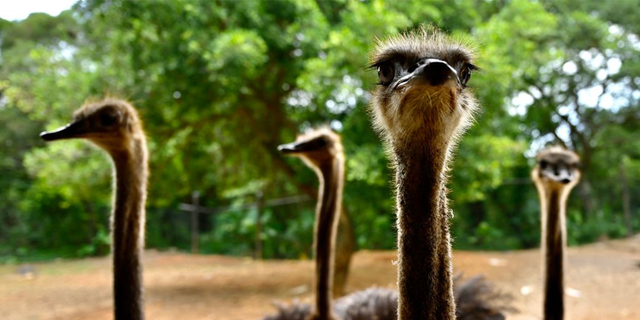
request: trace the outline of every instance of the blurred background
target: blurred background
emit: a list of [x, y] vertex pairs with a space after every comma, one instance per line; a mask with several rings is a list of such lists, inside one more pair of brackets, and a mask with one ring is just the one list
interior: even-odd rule
[[[538, 248], [541, 233], [537, 193], [529, 177], [535, 154], [547, 144], [560, 144], [577, 151], [582, 157], [582, 180], [571, 195], [567, 216], [568, 241], [571, 246], [630, 236], [640, 229], [640, 8], [635, 1], [418, 0], [414, 1], [219, 1], [171, 0], [119, 1], [92, 0], [68, 2], [56, 12], [42, 13], [34, 3], [23, 17], [2, 16], [19, 3], [2, 3], [0, 11], [0, 89], [0, 260], [5, 267], [70, 258], [103, 257], [109, 254], [110, 160], [88, 143], [77, 141], [44, 144], [37, 133], [64, 125], [88, 97], [117, 96], [130, 100], [139, 110], [149, 139], [151, 173], [147, 209], [147, 249], [270, 259], [310, 259], [317, 178], [298, 159], [282, 158], [275, 146], [294, 140], [299, 131], [326, 124], [342, 135], [347, 161], [344, 207], [350, 219], [356, 250], [391, 250], [395, 248], [394, 210], [390, 171], [378, 136], [372, 129], [366, 108], [377, 79], [376, 72], [368, 69], [368, 54], [377, 39], [430, 22], [450, 33], [471, 38], [480, 45], [479, 71], [469, 82], [483, 106], [475, 124], [462, 140], [451, 174], [454, 250], [509, 251]], [[193, 215], [185, 204], [193, 203], [195, 192], [206, 212]], [[532, 250], [533, 272], [538, 274], [537, 251]], [[261, 300], [262, 315], [273, 310]], [[103, 300], [109, 303], [107, 286]]]

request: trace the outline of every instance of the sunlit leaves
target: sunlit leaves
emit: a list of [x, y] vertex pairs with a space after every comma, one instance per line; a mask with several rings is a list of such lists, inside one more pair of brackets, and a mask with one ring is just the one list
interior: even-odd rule
[[[242, 86], [244, 81], [250, 79], [254, 79], [267, 60], [267, 46], [263, 39], [254, 32], [243, 30], [234, 30], [221, 33], [213, 40], [207, 48], [197, 49], [198, 50], [204, 49], [203, 57], [207, 62], [207, 70], [211, 79], [226, 87], [235, 87]], [[236, 81], [231, 80], [229, 76], [236, 77]]]

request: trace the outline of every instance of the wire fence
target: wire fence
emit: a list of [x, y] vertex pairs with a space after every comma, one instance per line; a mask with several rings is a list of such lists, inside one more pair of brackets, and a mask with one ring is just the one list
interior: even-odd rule
[[214, 215], [230, 211], [240, 211], [253, 209], [257, 209], [256, 224], [255, 246], [254, 259], [262, 259], [262, 214], [265, 208], [281, 206], [310, 201], [312, 198], [307, 195], [299, 195], [267, 200], [264, 199], [262, 190], [256, 193], [256, 201], [238, 205], [222, 206], [213, 208], [200, 206], [200, 191], [192, 191], [192, 203], [180, 203], [178, 209], [191, 214], [191, 249], [192, 253], [199, 253], [199, 214], [206, 214]]

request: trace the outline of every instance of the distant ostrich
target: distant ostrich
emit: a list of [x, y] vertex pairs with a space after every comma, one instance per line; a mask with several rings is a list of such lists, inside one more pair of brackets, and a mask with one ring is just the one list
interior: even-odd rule
[[285, 154], [299, 156], [311, 168], [317, 173], [320, 183], [314, 233], [314, 242], [316, 265], [316, 299], [314, 307], [303, 303], [295, 302], [290, 306], [277, 304], [278, 313], [263, 319], [267, 320], [350, 319], [367, 319], [390, 320], [395, 318], [397, 295], [393, 290], [372, 288], [343, 297], [337, 301], [335, 307], [332, 307], [331, 294], [333, 283], [333, 267], [335, 255], [335, 242], [337, 230], [337, 222], [340, 216], [344, 179], [344, 155], [340, 137], [329, 129], [325, 128], [319, 128], [299, 137], [296, 142], [279, 146], [278, 149]]
[[69, 124], [55, 131], [41, 133], [40, 137], [47, 141], [78, 138], [84, 138], [94, 143], [109, 153], [113, 161], [115, 178], [114, 185], [114, 206], [111, 219], [113, 243], [112, 247], [114, 272], [114, 310], [116, 320], [144, 320], [141, 254], [144, 244], [145, 208], [148, 168], [147, 163], [148, 156], [144, 131], [136, 110], [128, 102], [109, 98], [101, 101], [86, 104], [74, 113], [74, 120]]
[[[399, 261], [398, 279], [399, 295], [398, 319], [452, 320], [457, 317], [461, 319], [504, 319], [503, 315], [490, 305], [492, 297], [486, 296], [475, 299], [481, 304], [466, 310], [456, 309], [453, 286], [449, 222], [451, 211], [448, 206], [446, 183], [448, 166], [457, 142], [464, 131], [470, 126], [477, 104], [467, 85], [471, 72], [477, 69], [473, 64], [474, 54], [467, 44], [448, 38], [432, 26], [392, 38], [378, 44], [372, 55], [372, 67], [378, 69], [379, 85], [372, 96], [371, 105], [374, 125], [382, 134], [388, 146], [388, 153], [395, 166], [397, 190], [397, 201]], [[488, 291], [480, 290], [471, 290], [484, 295]], [[474, 314], [461, 314], [462, 310]]]
[[531, 176], [537, 188], [540, 200], [542, 228], [542, 246], [544, 261], [544, 320], [562, 320], [564, 316], [564, 289], [563, 276], [564, 254], [566, 243], [566, 227], [565, 220], [566, 202], [573, 187], [578, 183], [580, 178], [579, 161], [579, 156], [575, 153], [559, 147], [550, 147], [540, 152], [537, 157], [537, 163], [532, 172]]
[[295, 142], [279, 146], [278, 150], [284, 154], [298, 156], [311, 168], [316, 172], [320, 183], [319, 188], [314, 230], [314, 251], [316, 264], [315, 283], [315, 308], [303, 307], [299, 305], [292, 308], [281, 308], [280, 317], [265, 319], [294, 319], [281, 317], [287, 312], [295, 310], [304, 310], [304, 312], [312, 312], [311, 316], [307, 314], [299, 315], [309, 319], [336, 319], [332, 309], [332, 293], [334, 266], [335, 244], [337, 229], [341, 208], [344, 179], [344, 156], [340, 137], [327, 128], [319, 128], [299, 137]]

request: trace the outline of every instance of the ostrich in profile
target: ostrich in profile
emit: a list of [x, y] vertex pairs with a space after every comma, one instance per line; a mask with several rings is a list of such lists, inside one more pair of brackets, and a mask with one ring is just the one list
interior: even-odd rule
[[541, 151], [537, 157], [537, 163], [530, 175], [536, 186], [540, 198], [542, 237], [542, 247], [544, 262], [543, 266], [544, 284], [544, 294], [543, 311], [545, 320], [562, 320], [564, 316], [564, 283], [563, 279], [564, 253], [566, 245], [566, 226], [565, 222], [566, 208], [566, 202], [572, 189], [580, 181], [579, 157], [576, 153], [554, 146]]
[[413, 319], [446, 320], [459, 319], [504, 319], [503, 315], [491, 305], [494, 299], [484, 290], [476, 290], [480, 295], [475, 297], [476, 306], [462, 309], [463, 303], [459, 301], [457, 311], [453, 287], [451, 246], [449, 222], [452, 213], [448, 205], [446, 182], [449, 163], [458, 141], [471, 122], [478, 105], [467, 85], [471, 73], [478, 68], [473, 64], [474, 53], [468, 44], [446, 36], [434, 27], [429, 27], [379, 42], [372, 54], [370, 65], [378, 71], [379, 84], [373, 94], [371, 105], [374, 126], [380, 131], [388, 147], [388, 154], [395, 168], [396, 179], [398, 246], [398, 319], [404, 320]]
[[337, 229], [341, 208], [344, 178], [344, 155], [340, 137], [328, 128], [319, 128], [298, 137], [295, 142], [278, 146], [278, 149], [281, 153], [300, 157], [308, 166], [316, 172], [319, 180], [319, 187], [314, 228], [315, 282], [315, 305], [313, 309], [308, 305], [297, 303], [290, 307], [279, 306], [279, 314], [264, 319], [321, 319], [325, 320], [336, 319], [332, 306], [332, 293], [335, 252], [334, 253]]
[[335, 307], [332, 307], [331, 295], [332, 293], [335, 252], [335, 242], [341, 206], [344, 181], [344, 155], [340, 137], [329, 129], [323, 127], [299, 136], [295, 142], [278, 146], [278, 150], [284, 154], [298, 156], [311, 168], [315, 171], [320, 182], [314, 232], [314, 246], [316, 267], [315, 280], [315, 306], [296, 302], [289, 306], [278, 304], [278, 313], [264, 318], [266, 320], [350, 319], [367, 319], [390, 320], [395, 318], [397, 295], [394, 290], [372, 288], [346, 296], [336, 301]]
[[125, 101], [108, 98], [101, 101], [86, 104], [74, 113], [74, 120], [69, 124], [55, 131], [41, 133], [40, 137], [47, 141], [81, 138], [87, 139], [102, 148], [111, 156], [114, 166], [114, 189], [113, 209], [111, 218], [114, 283], [113, 282], [115, 316], [115, 320], [144, 320], [141, 254], [144, 245], [145, 206], [147, 187], [148, 165], [148, 156], [145, 136], [141, 122], [135, 109]]

